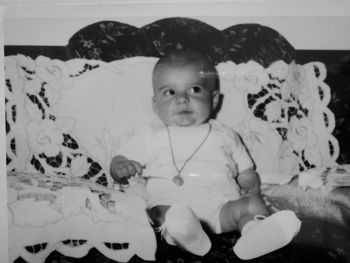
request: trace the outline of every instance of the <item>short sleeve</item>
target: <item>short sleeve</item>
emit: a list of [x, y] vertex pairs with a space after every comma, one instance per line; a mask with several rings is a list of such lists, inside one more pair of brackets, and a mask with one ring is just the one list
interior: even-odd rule
[[239, 173], [251, 168], [254, 168], [254, 163], [241, 139], [239, 135], [235, 130], [219, 121], [215, 120], [211, 120], [211, 123], [214, 129], [222, 135], [224, 139], [223, 146], [225, 154], [229, 156], [235, 164]]
[[233, 153], [233, 158], [237, 165], [238, 171], [240, 173], [248, 169], [252, 169], [254, 168], [254, 164], [252, 159], [249, 154], [238, 133], [234, 132], [235, 142], [234, 140]]

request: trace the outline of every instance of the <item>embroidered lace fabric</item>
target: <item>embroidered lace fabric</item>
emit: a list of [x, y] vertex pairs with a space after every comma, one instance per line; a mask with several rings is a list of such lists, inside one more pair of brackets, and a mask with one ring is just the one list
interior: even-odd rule
[[88, 180], [64, 176], [33, 173], [8, 173], [8, 179], [9, 251], [10, 263], [19, 257], [31, 263], [44, 262], [46, 257], [52, 252], [56, 251], [71, 257], [84, 257], [91, 248], [95, 248], [108, 258], [121, 262], [127, 262], [132, 256], [137, 255], [146, 260], [154, 260], [156, 245], [155, 235], [149, 224], [147, 216], [145, 212], [146, 206], [145, 200], [139, 196], [126, 194], [97, 184]]

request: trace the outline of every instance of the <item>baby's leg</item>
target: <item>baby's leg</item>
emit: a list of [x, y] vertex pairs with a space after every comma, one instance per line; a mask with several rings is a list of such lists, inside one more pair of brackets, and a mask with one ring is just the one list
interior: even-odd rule
[[228, 231], [236, 229], [241, 230], [241, 238], [238, 240], [233, 249], [237, 256], [242, 259], [250, 259], [258, 257], [278, 249], [288, 244], [299, 231], [301, 222], [292, 211], [284, 210], [267, 217], [267, 211], [263, 201], [256, 197], [252, 197], [248, 198], [244, 198], [236, 201], [229, 201], [223, 208], [221, 212], [222, 231]]
[[241, 232], [246, 224], [254, 219], [256, 215], [268, 216], [268, 212], [263, 200], [261, 198], [254, 196], [250, 196], [248, 197], [244, 197], [240, 199], [227, 202], [223, 207], [220, 213], [220, 218], [221, 228], [222, 232], [229, 232], [237, 230]]
[[161, 227], [164, 223], [165, 219], [165, 215], [168, 210], [171, 207], [167, 205], [158, 205], [160, 206], [156, 206], [148, 210], [148, 214], [152, 222], [153, 227], [157, 228]]
[[154, 224], [162, 233], [162, 235], [167, 242], [172, 245], [177, 245], [190, 252], [197, 255], [204, 255], [211, 249], [211, 243], [209, 238], [203, 229], [198, 218], [190, 208], [177, 204], [170, 206], [157, 206], [152, 208], [149, 212], [150, 217]]

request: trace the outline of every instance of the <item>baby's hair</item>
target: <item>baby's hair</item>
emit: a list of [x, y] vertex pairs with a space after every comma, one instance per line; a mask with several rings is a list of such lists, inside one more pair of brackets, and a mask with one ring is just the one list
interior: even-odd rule
[[189, 50], [179, 50], [175, 51], [171, 51], [159, 59], [156, 64], [153, 70], [153, 74], [161, 65], [171, 65], [177, 67], [183, 67], [192, 64], [198, 65], [201, 70], [203, 75], [208, 78], [213, 78], [215, 85], [215, 89], [219, 89], [218, 80], [218, 74], [216, 69], [214, 65], [207, 57], [200, 53], [195, 51]]

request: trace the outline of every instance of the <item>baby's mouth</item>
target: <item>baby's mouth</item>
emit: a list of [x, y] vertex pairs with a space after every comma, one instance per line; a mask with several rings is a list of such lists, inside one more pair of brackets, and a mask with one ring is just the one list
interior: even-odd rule
[[191, 110], [180, 110], [182, 111], [178, 111], [177, 114], [180, 115], [186, 115], [191, 114], [194, 112]]

